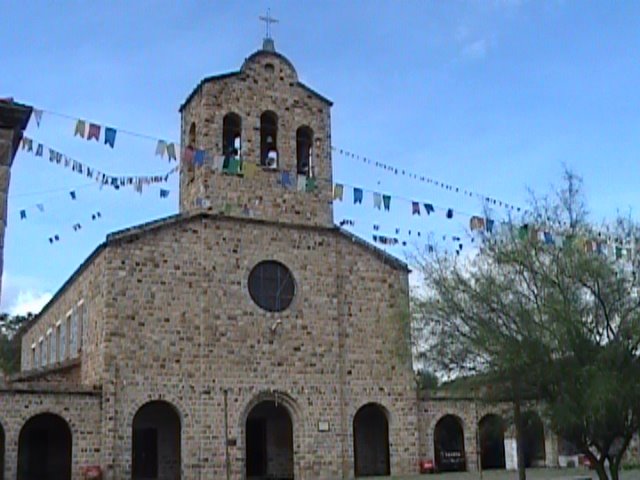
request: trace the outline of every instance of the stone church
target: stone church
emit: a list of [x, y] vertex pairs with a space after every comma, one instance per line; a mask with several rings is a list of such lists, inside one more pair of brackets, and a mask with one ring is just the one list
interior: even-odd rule
[[[480, 404], [469, 398], [434, 397], [416, 390], [406, 324], [409, 298], [408, 265], [334, 225], [332, 212], [331, 101], [299, 81], [294, 65], [267, 38], [262, 48], [247, 58], [238, 71], [204, 78], [181, 105], [181, 143], [219, 160], [212, 162], [183, 161], [180, 172], [180, 213], [110, 234], [78, 268], [22, 333], [21, 373], [0, 384], [0, 479], [87, 479], [99, 472], [107, 479], [343, 479], [357, 476], [417, 474], [421, 460], [433, 459], [440, 470], [508, 467], [512, 457], [512, 429], [494, 406]], [[558, 465], [557, 442], [537, 418], [528, 449], [530, 465]]]

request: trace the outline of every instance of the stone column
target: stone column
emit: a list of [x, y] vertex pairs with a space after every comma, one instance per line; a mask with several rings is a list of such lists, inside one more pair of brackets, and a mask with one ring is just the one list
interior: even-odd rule
[[13, 146], [14, 131], [7, 129], [0, 129], [0, 293], [2, 289], [3, 256], [4, 246], [4, 241], [7, 218], [7, 198], [10, 180], [10, 170], [14, 155]]

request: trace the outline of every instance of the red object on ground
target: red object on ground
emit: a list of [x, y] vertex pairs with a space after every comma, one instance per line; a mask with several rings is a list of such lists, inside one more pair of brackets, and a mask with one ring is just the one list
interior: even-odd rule
[[420, 474], [429, 473], [434, 473], [435, 469], [434, 462], [431, 460], [422, 460], [419, 463]]
[[101, 480], [102, 478], [101, 466], [87, 466], [87, 467], [83, 467], [82, 471], [83, 475], [83, 479], [88, 480]]

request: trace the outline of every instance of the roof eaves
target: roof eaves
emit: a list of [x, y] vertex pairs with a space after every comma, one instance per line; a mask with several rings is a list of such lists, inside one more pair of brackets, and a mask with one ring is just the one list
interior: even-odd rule
[[193, 90], [179, 108], [179, 112], [182, 112], [187, 105], [205, 84], [211, 81], [221, 80], [235, 76], [240, 75], [242, 71], [233, 71], [231, 72], [209, 76], [201, 80], [197, 86]]

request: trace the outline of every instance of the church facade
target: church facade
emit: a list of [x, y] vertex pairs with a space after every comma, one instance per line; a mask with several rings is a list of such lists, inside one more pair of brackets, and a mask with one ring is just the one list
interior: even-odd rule
[[[415, 474], [422, 459], [435, 459], [443, 469], [475, 469], [480, 462], [503, 469], [509, 461], [509, 429], [500, 418], [497, 436], [481, 443], [477, 432], [485, 416], [500, 414], [469, 399], [428, 398], [418, 394], [412, 368], [407, 323], [409, 296], [407, 265], [333, 225], [330, 101], [299, 81], [295, 68], [267, 39], [263, 48], [246, 59], [239, 71], [204, 79], [182, 104], [181, 143], [191, 151], [181, 161], [179, 214], [111, 234], [74, 273], [26, 329], [22, 337], [22, 372], [0, 387], [0, 470], [6, 479], [78, 479], [99, 470], [106, 479], [165, 479], [256, 478], [337, 479], [357, 476]], [[557, 465], [557, 445], [538, 430], [530, 463]], [[489, 443], [495, 452], [489, 461], [481, 455]], [[196, 155], [205, 150], [207, 161]]]

